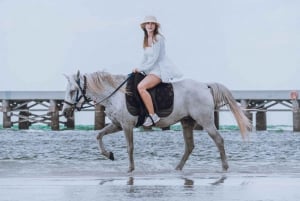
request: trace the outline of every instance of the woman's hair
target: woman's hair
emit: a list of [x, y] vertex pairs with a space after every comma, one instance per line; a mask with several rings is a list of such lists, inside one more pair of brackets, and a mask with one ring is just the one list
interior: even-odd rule
[[[142, 29], [144, 32], [143, 49], [144, 48], [148, 47], [148, 34], [146, 29], [145, 26], [146, 23], [145, 23], [141, 25], [142, 27]], [[161, 35], [159, 31], [160, 26], [158, 25], [160, 24], [154, 23], [156, 24], [155, 29], [153, 33], [153, 41], [156, 42], [157, 42], [157, 38], [156, 37], [158, 34]]]

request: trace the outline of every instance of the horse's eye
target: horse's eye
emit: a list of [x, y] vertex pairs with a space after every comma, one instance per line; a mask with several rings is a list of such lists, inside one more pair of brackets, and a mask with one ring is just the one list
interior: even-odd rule
[[73, 91], [70, 91], [70, 97], [73, 97], [75, 93], [75, 90], [71, 90]]

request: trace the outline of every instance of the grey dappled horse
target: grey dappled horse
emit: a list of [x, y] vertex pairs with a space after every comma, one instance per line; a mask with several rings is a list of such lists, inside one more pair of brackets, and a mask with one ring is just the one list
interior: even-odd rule
[[[193, 129], [196, 123], [202, 126], [208, 133], [215, 143], [220, 153], [222, 163], [222, 167], [225, 172], [228, 168], [228, 165], [224, 147], [224, 141], [215, 126], [214, 121], [214, 113], [215, 109], [225, 105], [228, 105], [234, 116], [237, 122], [243, 137], [246, 136], [251, 127], [250, 122], [236, 102], [231, 93], [226, 87], [218, 83], [212, 83], [208, 84], [199, 82], [189, 79], [184, 80], [173, 83], [174, 97], [174, 107], [173, 112], [167, 117], [163, 118], [155, 125], [158, 127], [167, 127], [180, 121], [182, 125], [185, 144], [185, 151], [176, 169], [181, 171], [194, 147]], [[114, 159], [112, 152], [106, 151], [102, 138], [106, 135], [114, 133], [123, 130], [125, 134], [129, 159], [129, 172], [132, 172], [135, 168], [133, 154], [134, 147], [133, 138], [133, 130], [139, 117], [130, 115], [126, 107], [125, 96], [126, 91], [124, 86], [117, 90], [116, 89], [121, 83], [125, 83], [127, 77], [123, 75], [113, 75], [107, 72], [97, 72], [81, 75], [78, 70], [78, 73], [67, 77], [68, 81], [65, 97], [65, 102], [63, 106], [63, 113], [67, 118], [71, 116], [74, 109], [80, 110], [85, 103], [91, 100], [105, 106], [105, 112], [111, 123], [101, 129], [97, 137], [101, 153], [108, 158]]]

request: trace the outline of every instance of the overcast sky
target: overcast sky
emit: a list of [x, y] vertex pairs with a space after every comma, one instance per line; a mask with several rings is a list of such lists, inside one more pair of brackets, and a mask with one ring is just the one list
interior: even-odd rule
[[66, 83], [63, 73], [71, 74], [79, 70], [84, 73], [90, 73], [100, 70], [105, 70], [112, 73], [129, 74], [133, 68], [138, 66], [142, 56], [142, 40], [143, 34], [139, 25], [145, 15], [156, 15], [162, 26], [162, 32], [166, 39], [167, 53], [171, 60], [184, 72], [185, 76], [204, 82], [219, 82], [231, 89], [251, 89], [255, 90], [268, 89], [300, 89], [300, 0], [186, 0], [87, 0], [0, 0], [0, 90], [64, 90]]

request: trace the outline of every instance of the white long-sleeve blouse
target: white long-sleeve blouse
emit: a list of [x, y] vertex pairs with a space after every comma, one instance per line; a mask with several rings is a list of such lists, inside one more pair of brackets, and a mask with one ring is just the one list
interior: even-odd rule
[[138, 69], [139, 71], [143, 71], [146, 74], [153, 74], [161, 78], [162, 82], [168, 83], [169, 82], [173, 82], [179, 80], [182, 76], [182, 74], [176, 66], [170, 61], [166, 55], [164, 37], [160, 35], [156, 35], [156, 40], [152, 45], [152, 46], [144, 48], [144, 55], [141, 63]]

